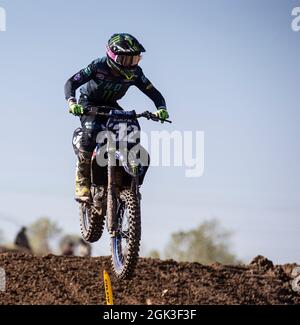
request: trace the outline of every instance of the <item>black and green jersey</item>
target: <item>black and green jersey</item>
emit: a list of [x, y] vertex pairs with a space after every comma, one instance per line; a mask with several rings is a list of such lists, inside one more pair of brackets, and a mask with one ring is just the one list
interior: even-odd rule
[[127, 76], [114, 73], [112, 69], [108, 66], [106, 57], [94, 61], [84, 69], [81, 70], [67, 81], [65, 88], [65, 96], [67, 100], [76, 96], [76, 91], [79, 87], [84, 86], [80, 89], [81, 95], [81, 102], [85, 105], [90, 106], [113, 105], [124, 96], [129, 88], [134, 85], [138, 88], [150, 98], [158, 109], [167, 107], [165, 101], [161, 94], [144, 75], [142, 70], [138, 65], [135, 69], [132, 74]]

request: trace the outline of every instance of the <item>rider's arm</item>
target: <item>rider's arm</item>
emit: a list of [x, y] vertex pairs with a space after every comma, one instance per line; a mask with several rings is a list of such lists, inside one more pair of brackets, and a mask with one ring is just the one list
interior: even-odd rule
[[79, 87], [83, 85], [92, 79], [93, 79], [95, 72], [96, 67], [95, 66], [95, 61], [94, 60], [89, 66], [84, 69], [81, 70], [73, 76], [66, 82], [64, 90], [65, 92], [65, 97], [67, 101], [72, 101], [76, 102], [76, 91]]
[[156, 89], [150, 81], [146, 78], [141, 69], [140, 68], [138, 77], [135, 82], [135, 86], [137, 87], [152, 100], [157, 108], [158, 109], [166, 109], [166, 103], [164, 98], [160, 92]]

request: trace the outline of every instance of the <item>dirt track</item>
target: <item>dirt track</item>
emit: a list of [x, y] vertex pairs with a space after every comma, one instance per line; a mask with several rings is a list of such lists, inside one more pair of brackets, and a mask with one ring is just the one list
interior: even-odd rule
[[[295, 265], [275, 266], [270, 261], [258, 256], [250, 266], [240, 266], [236, 267], [216, 265], [210, 266], [205, 266], [195, 263], [177, 263], [173, 261], [164, 261], [148, 259], [140, 259], [135, 277], [131, 281], [119, 282], [112, 280], [115, 300], [115, 304], [300, 304], [300, 294], [292, 292], [290, 273]], [[0, 292], [0, 304], [105, 304], [104, 290], [102, 278], [103, 269], [110, 270], [110, 262], [108, 257], [92, 258], [66, 257], [50, 256], [39, 258], [17, 253], [0, 254], [0, 266], [6, 270], [6, 293]]]

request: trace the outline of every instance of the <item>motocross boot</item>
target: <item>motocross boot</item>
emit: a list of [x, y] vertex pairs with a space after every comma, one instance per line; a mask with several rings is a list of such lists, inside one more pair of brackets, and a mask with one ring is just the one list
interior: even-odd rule
[[107, 187], [103, 186], [92, 186], [92, 190], [93, 204], [97, 211], [100, 216], [104, 216], [106, 213], [106, 207], [107, 191]]
[[78, 158], [76, 172], [76, 180], [75, 199], [79, 201], [89, 201], [91, 192], [90, 193], [91, 181], [91, 161], [92, 153], [88, 152], [84, 152], [80, 151], [78, 155]]

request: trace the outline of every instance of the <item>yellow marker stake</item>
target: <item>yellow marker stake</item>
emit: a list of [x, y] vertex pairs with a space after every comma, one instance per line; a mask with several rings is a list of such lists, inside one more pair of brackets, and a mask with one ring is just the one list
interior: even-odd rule
[[103, 276], [104, 274], [104, 283], [105, 289], [106, 301], [107, 305], [113, 305], [113, 296], [111, 282], [110, 277], [107, 271], [104, 271]]

